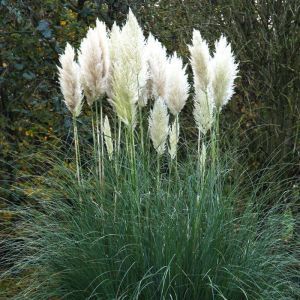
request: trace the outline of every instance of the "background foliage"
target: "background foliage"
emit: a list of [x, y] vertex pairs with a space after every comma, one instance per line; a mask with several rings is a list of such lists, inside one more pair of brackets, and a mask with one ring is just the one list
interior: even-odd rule
[[[71, 120], [62, 101], [57, 82], [56, 66], [59, 54], [67, 41], [77, 47], [89, 25], [93, 26], [97, 17], [111, 26], [114, 21], [123, 22], [130, 6], [143, 25], [146, 37], [150, 29], [167, 47], [169, 51], [176, 51], [186, 58], [188, 54], [187, 44], [191, 41], [192, 28], [199, 29], [208, 42], [214, 40], [223, 32], [232, 43], [240, 65], [240, 77], [237, 83], [236, 94], [223, 115], [222, 126], [225, 139], [229, 144], [234, 144], [244, 152], [243, 159], [247, 160], [250, 169], [257, 169], [271, 156], [276, 155], [276, 161], [292, 163], [288, 176], [296, 176], [299, 169], [299, 109], [300, 63], [299, 58], [300, 36], [300, 5], [298, 0], [221, 0], [203, 0], [120, 1], [114, 0], [106, 1], [22, 0], [2, 0], [0, 7], [1, 11], [0, 26], [0, 74], [1, 93], [0, 104], [0, 172], [1, 186], [6, 189], [17, 180], [21, 180], [19, 174], [31, 168], [27, 158], [33, 153], [51, 147], [57, 143], [57, 138], [63, 137], [67, 144], [72, 142]], [[192, 138], [196, 135], [189, 117], [192, 105], [188, 105], [184, 115], [187, 130], [183, 133]], [[86, 118], [82, 117], [80, 121], [84, 123]]]

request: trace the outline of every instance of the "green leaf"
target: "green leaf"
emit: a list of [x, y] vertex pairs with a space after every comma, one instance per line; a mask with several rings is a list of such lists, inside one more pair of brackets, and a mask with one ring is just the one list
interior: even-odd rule
[[52, 29], [50, 29], [49, 22], [46, 20], [42, 20], [40, 21], [39, 22], [39, 23], [37, 27], [37, 30], [40, 31], [43, 36], [48, 39], [52, 37]]
[[15, 63], [14, 66], [16, 70], [22, 70], [24, 67], [25, 66], [21, 63]]
[[27, 72], [24, 72], [22, 76], [23, 76], [24, 79], [29, 80], [33, 80], [36, 76], [34, 73], [30, 71], [25, 71]]

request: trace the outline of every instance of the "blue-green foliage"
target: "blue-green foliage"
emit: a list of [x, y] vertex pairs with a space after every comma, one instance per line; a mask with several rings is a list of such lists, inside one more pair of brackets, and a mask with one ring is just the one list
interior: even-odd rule
[[290, 213], [278, 206], [270, 210], [265, 205], [275, 197], [280, 200], [276, 178], [269, 173], [244, 188], [233, 170], [220, 165], [208, 167], [204, 176], [199, 178], [194, 157], [191, 153], [185, 162], [169, 176], [169, 165], [163, 165], [164, 172], [158, 186], [156, 176], [156, 166], [141, 157], [137, 157], [137, 172], [135, 180], [124, 156], [117, 171], [114, 164], [106, 163], [105, 184], [100, 185], [96, 176], [86, 169], [83, 173], [84, 180], [81, 188], [74, 177], [74, 172], [59, 162], [52, 165], [51, 172], [42, 179], [42, 200], [36, 195], [36, 206], [17, 212], [20, 216], [21, 237], [11, 245], [19, 250], [14, 257], [10, 254], [10, 260], [15, 261], [12, 271], [20, 276], [21, 292], [16, 299], [103, 299], [295, 299], [300, 294], [297, 285], [296, 255], [299, 251], [293, 245], [296, 223], [293, 217], [283, 217]]

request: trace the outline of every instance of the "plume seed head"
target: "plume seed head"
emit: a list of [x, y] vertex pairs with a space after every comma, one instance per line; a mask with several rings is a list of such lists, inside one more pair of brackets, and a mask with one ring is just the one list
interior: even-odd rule
[[169, 117], [166, 104], [162, 98], [158, 98], [155, 102], [153, 108], [150, 113], [149, 122], [149, 127], [150, 137], [152, 141], [154, 147], [158, 154], [158, 155], [162, 155], [164, 153], [166, 145], [166, 141], [169, 133]]
[[168, 151], [170, 156], [172, 160], [176, 157], [177, 153], [177, 147], [179, 139], [180, 129], [179, 122], [175, 120], [171, 126], [169, 136], [169, 146]]
[[234, 81], [237, 76], [238, 69], [238, 65], [235, 61], [235, 58], [231, 50], [231, 45], [227, 41], [227, 40], [224, 36], [220, 36], [222, 37], [215, 43], [215, 52], [212, 61], [212, 86], [216, 108], [221, 111], [222, 106], [226, 105], [232, 96], [234, 92]]
[[197, 89], [195, 90], [194, 101], [194, 109], [193, 111], [194, 119], [199, 130], [205, 135], [207, 132], [211, 127], [213, 123], [214, 117], [213, 115], [214, 111], [214, 102], [211, 84], [210, 84], [204, 92], [202, 89]]
[[75, 52], [73, 47], [67, 42], [64, 53], [59, 56], [59, 59], [61, 67], [58, 67], [59, 80], [61, 91], [64, 97], [64, 101], [67, 107], [74, 117], [78, 117], [81, 111], [83, 95], [82, 94], [82, 88], [80, 78], [80, 69], [78, 65], [75, 60]]
[[194, 29], [193, 32], [192, 45], [188, 46], [190, 53], [190, 60], [193, 72], [194, 77], [195, 91], [200, 90], [206, 91], [207, 88], [211, 79], [211, 57], [209, 52], [209, 48], [207, 43], [202, 37], [199, 31]]
[[178, 57], [176, 53], [170, 58], [168, 65], [167, 72], [168, 88], [167, 92], [166, 101], [168, 107], [170, 111], [174, 116], [178, 115], [185, 105], [189, 95], [189, 89], [188, 78], [186, 72], [186, 66], [183, 66], [182, 59]]
[[168, 61], [166, 49], [158, 40], [154, 38], [151, 32], [147, 40], [146, 50], [148, 66], [149, 74], [149, 81], [150, 81], [149, 85], [151, 88], [150, 94], [155, 98], [161, 97], [165, 99], [167, 94], [167, 73]]
[[110, 61], [109, 50], [109, 39], [107, 34], [106, 25], [102, 22], [97, 19], [95, 28], [89, 28], [86, 37], [82, 41], [80, 47], [78, 58], [80, 66], [81, 74], [81, 79], [84, 90], [85, 96], [86, 94], [88, 104], [91, 105], [98, 98], [103, 96], [107, 90]]
[[111, 129], [108, 117], [107, 118], [107, 114], [104, 119], [103, 130], [104, 139], [106, 146], [107, 151], [109, 159], [110, 160], [112, 160], [114, 148], [113, 147], [113, 143], [112, 138]]
[[138, 101], [141, 97], [143, 88], [146, 84], [147, 78], [147, 66], [145, 56], [145, 41], [142, 30], [132, 12], [130, 11], [125, 24], [121, 30], [115, 23], [111, 32], [111, 46], [110, 50], [112, 61], [110, 71], [110, 90], [109, 95], [111, 99], [110, 102], [114, 108], [119, 118], [127, 125], [135, 126], [136, 116], [136, 106]]

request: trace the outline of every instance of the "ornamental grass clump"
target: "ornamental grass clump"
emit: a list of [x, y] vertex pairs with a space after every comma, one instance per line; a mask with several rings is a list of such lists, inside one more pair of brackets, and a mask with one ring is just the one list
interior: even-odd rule
[[[3, 276], [16, 276], [21, 290], [14, 299], [231, 299], [295, 299], [299, 296], [297, 260], [299, 249], [295, 247], [297, 221], [291, 213], [291, 207], [280, 205], [280, 201], [290, 193], [280, 193], [281, 182], [277, 178], [278, 170], [268, 170], [253, 178], [233, 159], [231, 150], [219, 149], [219, 128], [221, 108], [230, 100], [237, 71], [237, 64], [229, 44], [223, 36], [216, 44], [215, 54], [211, 57], [207, 42], [201, 36], [199, 31], [194, 31], [192, 43], [189, 47], [194, 83], [189, 82], [182, 59], [175, 53], [167, 57], [166, 49], [151, 35], [147, 39], [131, 10], [123, 28], [114, 24], [110, 32], [106, 32], [105, 25], [98, 20], [95, 29], [90, 29], [81, 44], [78, 56], [79, 64], [75, 63], [75, 52], [69, 44], [60, 59], [59, 75], [62, 93], [75, 122], [81, 109], [83, 95], [92, 109], [91, 132], [93, 147], [89, 146], [74, 122], [76, 172], [72, 166], [54, 156], [47, 159], [47, 172], [39, 177], [40, 187], [30, 195], [36, 205], [23, 209], [13, 208], [18, 218], [17, 227], [22, 228], [16, 239], [5, 241], [9, 254], [5, 260], [13, 265]], [[194, 104], [195, 132], [199, 133], [195, 141], [180, 144], [180, 114], [185, 105], [189, 105], [189, 96]], [[278, 205], [271, 208], [266, 204], [278, 197]], [[190, 96], [189, 89], [194, 85], [194, 94]], [[178, 156], [179, 149], [183, 149], [183, 155]], [[251, 178], [246, 184], [243, 176]]]

